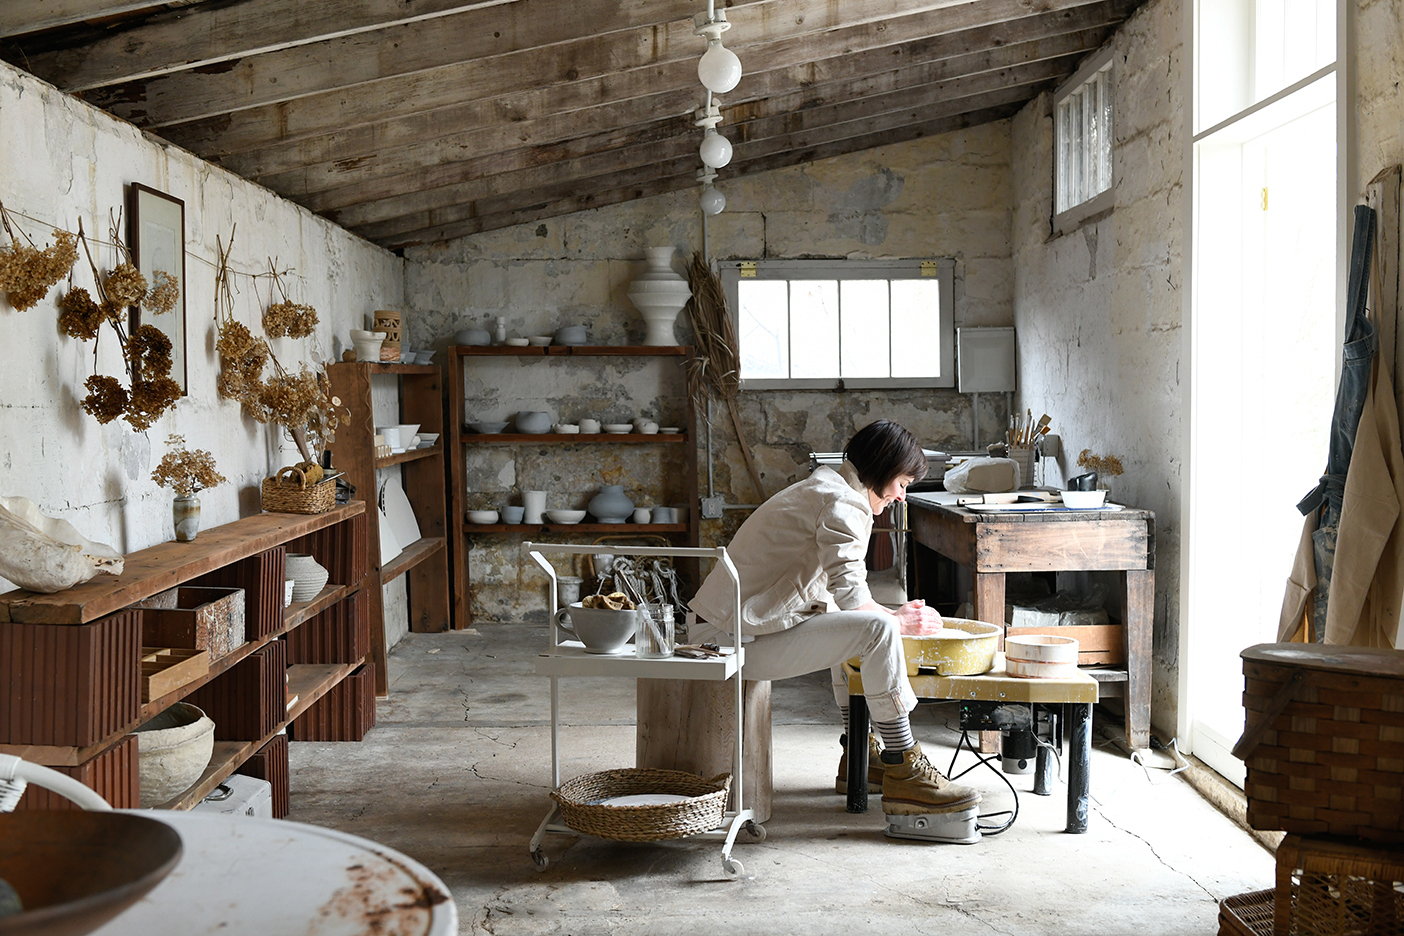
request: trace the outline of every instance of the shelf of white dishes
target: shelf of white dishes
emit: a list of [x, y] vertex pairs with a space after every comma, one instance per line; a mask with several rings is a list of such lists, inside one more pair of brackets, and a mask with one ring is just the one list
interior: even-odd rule
[[553, 523], [533, 524], [480, 524], [464, 522], [462, 529], [467, 533], [523, 533], [527, 534], [544, 533], [622, 533], [643, 535], [652, 534], [685, 533], [690, 529], [685, 523], [586, 523], [564, 524]]
[[538, 443], [542, 442], [559, 443], [603, 442], [616, 443], [682, 443], [688, 439], [685, 433], [615, 433], [583, 434], [549, 433], [529, 434], [523, 433], [483, 434], [473, 433], [465, 427], [465, 435], [459, 440], [464, 444], [493, 443]]
[[400, 553], [382, 566], [380, 573], [381, 585], [387, 584], [445, 547], [446, 541], [444, 537], [423, 537], [402, 548]]
[[568, 346], [558, 345], [517, 347], [513, 346], [460, 346], [453, 347], [451, 351], [459, 356], [680, 356], [688, 354], [687, 346]]
[[377, 469], [386, 468], [394, 465], [417, 460], [438, 455], [443, 451], [442, 444], [436, 441], [431, 447], [420, 447], [403, 452], [376, 458], [375, 465]]

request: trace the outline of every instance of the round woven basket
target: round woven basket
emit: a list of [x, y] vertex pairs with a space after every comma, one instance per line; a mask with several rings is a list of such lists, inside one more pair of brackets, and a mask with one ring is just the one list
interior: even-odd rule
[[288, 466], [281, 469], [275, 476], [263, 479], [261, 490], [261, 506], [264, 511], [304, 514], [319, 514], [332, 510], [335, 506], [335, 478], [329, 478], [315, 484], [309, 484], [303, 471], [295, 466]]
[[[565, 782], [550, 795], [559, 804], [563, 822], [577, 831], [603, 838], [626, 841], [650, 841], [680, 838], [715, 829], [722, 825], [731, 778], [727, 772], [706, 780], [699, 775], [663, 769], [627, 768], [584, 775]], [[642, 794], [669, 794], [687, 796], [687, 800], [673, 804], [624, 806], [604, 805], [599, 801], [615, 797]]]

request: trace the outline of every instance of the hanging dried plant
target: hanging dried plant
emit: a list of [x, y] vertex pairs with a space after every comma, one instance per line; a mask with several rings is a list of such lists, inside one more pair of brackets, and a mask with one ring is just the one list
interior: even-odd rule
[[1101, 456], [1092, 453], [1090, 449], [1083, 449], [1077, 459], [1077, 465], [1104, 476], [1120, 476], [1124, 471], [1120, 458], [1114, 455]]
[[81, 403], [82, 408], [101, 424], [107, 424], [121, 416], [127, 407], [129, 400], [127, 391], [116, 378], [103, 375], [94, 375], [87, 378], [85, 385], [89, 392]]
[[125, 349], [126, 357], [130, 370], [138, 379], [150, 381], [156, 378], [169, 376], [173, 364], [171, 339], [165, 333], [151, 325], [141, 325], [132, 334], [128, 340]]
[[263, 325], [266, 332], [270, 337], [282, 337], [303, 338], [312, 335], [319, 320], [317, 312], [312, 306], [292, 302], [288, 297], [274, 259], [269, 258], [269, 275], [273, 282], [273, 286], [281, 297], [281, 301], [269, 305], [263, 316]]
[[153, 274], [151, 286], [142, 304], [143, 310], [155, 314], [166, 314], [171, 312], [175, 309], [178, 302], [180, 293], [179, 284], [173, 275], [163, 270], [158, 270]]
[[66, 335], [83, 340], [92, 340], [96, 338], [102, 325], [107, 319], [106, 311], [92, 298], [87, 289], [80, 287], [69, 289], [60, 299], [58, 304], [61, 311], [59, 322], [60, 330]]
[[151, 379], [137, 379], [133, 381], [124, 417], [133, 428], [139, 431], [145, 431], [169, 408], [181, 397], [181, 389], [178, 383], [166, 376], [159, 376]]
[[128, 261], [124, 261], [109, 272], [102, 285], [106, 299], [123, 308], [140, 304], [145, 296], [147, 288], [146, 278]]
[[0, 203], [0, 224], [12, 242], [0, 248], [0, 292], [4, 292], [10, 304], [18, 311], [24, 311], [34, 306], [46, 296], [49, 290], [69, 273], [77, 259], [76, 236], [60, 229], [54, 229], [54, 243], [45, 249], [39, 249], [17, 224], [12, 224], [11, 214]]
[[205, 450], [186, 450], [184, 436], [172, 434], [168, 437], [167, 444], [169, 448], [152, 474], [151, 479], [160, 486], [170, 488], [180, 497], [191, 497], [200, 490], [211, 488], [228, 480], [218, 472], [215, 460], [211, 453]]

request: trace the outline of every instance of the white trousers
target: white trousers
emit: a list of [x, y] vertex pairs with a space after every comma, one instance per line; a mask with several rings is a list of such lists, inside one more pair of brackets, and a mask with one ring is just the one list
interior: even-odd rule
[[[905, 654], [896, 617], [871, 611], [844, 611], [815, 615], [786, 630], [745, 640], [744, 677], [749, 680], [773, 680], [794, 677], [829, 667], [835, 700], [840, 707], [848, 706], [849, 694], [841, 664], [852, 657], [860, 657], [865, 695], [873, 722], [891, 722], [902, 718], [918, 704], [906, 674]], [[690, 633], [691, 640], [731, 644], [732, 633], [720, 631], [711, 623], [699, 622]]]

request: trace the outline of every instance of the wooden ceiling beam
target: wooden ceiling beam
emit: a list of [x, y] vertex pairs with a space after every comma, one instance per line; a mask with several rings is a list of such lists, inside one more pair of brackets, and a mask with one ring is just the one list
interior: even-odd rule
[[[503, 203], [519, 206], [525, 201], [537, 201], [543, 192], [566, 190], [586, 179], [614, 179], [607, 187], [623, 186], [630, 179], [642, 179], [702, 168], [692, 139], [665, 144], [631, 147], [582, 159], [564, 161], [528, 170], [494, 176], [463, 185], [414, 193], [327, 214], [330, 219], [373, 240], [495, 209], [490, 206]], [[748, 171], [746, 165], [800, 143], [806, 149], [850, 139], [867, 137], [896, 129], [1024, 101], [1034, 96], [1038, 83], [986, 89], [936, 104], [869, 114], [835, 114], [831, 123], [786, 128], [785, 117], [756, 122], [770, 124], [771, 134], [758, 128], [753, 139], [736, 146], [732, 165], [722, 171], [728, 177]]]
[[[423, 114], [412, 114], [351, 131], [234, 154], [218, 160], [225, 168], [293, 197], [325, 188], [472, 158], [494, 152], [601, 135], [658, 120], [661, 115], [671, 115], [680, 121], [702, 102], [696, 89], [683, 89], [550, 115], [515, 98], [472, 103]], [[763, 101], [804, 86], [806, 93], [802, 107], [851, 97], [856, 83], [887, 75], [910, 85], [1090, 51], [1098, 47], [1118, 20], [1114, 15], [1119, 0], [1108, 0], [1067, 15], [1041, 16], [934, 37], [896, 49], [873, 50], [830, 60], [818, 69], [808, 66], [764, 70], [747, 75], [747, 97], [730, 105], [720, 98], [724, 128], [750, 116], [763, 116]], [[539, 117], [515, 120], [505, 119], [505, 114], [538, 113]], [[1051, 34], [1045, 30], [1064, 27], [1073, 31]]]
[[[611, 180], [581, 180], [581, 187], [575, 194], [566, 194], [514, 209], [510, 208], [383, 239], [377, 242], [391, 250], [443, 242], [492, 230], [559, 217], [572, 213], [693, 188], [699, 185], [690, 174], [685, 173], [605, 188]], [[935, 135], [1008, 118], [1018, 111], [1021, 103], [1011, 103], [979, 111], [891, 129], [868, 136], [843, 139], [795, 150], [778, 152], [748, 162], [741, 168], [748, 174], [784, 168]]]
[[167, 5], [167, 0], [45, 0], [41, 2], [21, 2], [11, 0], [0, 4], [0, 37], [16, 36], [80, 23], [91, 20], [148, 9], [161, 9]]
[[[237, 102], [216, 102], [199, 85], [157, 100], [148, 87], [131, 92], [130, 100], [113, 101], [112, 110], [147, 127], [160, 127], [162, 135], [207, 157], [362, 126], [404, 111], [424, 111], [512, 93], [551, 88], [564, 100], [587, 106], [651, 94], [670, 87], [699, 87], [694, 71], [699, 40], [686, 29], [686, 41], [674, 34], [684, 30], [671, 27], [649, 32], [629, 44], [603, 42], [588, 40], [470, 61], [417, 73], [367, 82], [355, 88], [312, 94], [276, 104], [257, 105], [255, 98], [276, 74], [235, 91]], [[1030, 0], [962, 0], [959, 5], [812, 34], [785, 44], [770, 41], [770, 23], [757, 22], [748, 37], [739, 23], [728, 35], [754, 69], [795, 66], [875, 48], [881, 48], [1028, 16]], [[801, 9], [818, 8], [805, 22], [828, 21], [861, 1], [804, 0]], [[1101, 0], [1038, 0], [1039, 8], [1047, 12], [1069, 11]], [[175, 126], [208, 111], [220, 114], [185, 130]], [[201, 147], [201, 137], [222, 140], [218, 153]], [[904, 0], [881, 0], [902, 7]], [[559, 104], [549, 110], [559, 112], [569, 108]], [[738, 19], [754, 7], [741, 7]], [[739, 93], [747, 94], [744, 77]], [[787, 0], [786, 10], [800, 0]]]
[[[480, 197], [487, 192], [537, 188], [581, 176], [592, 176], [614, 171], [646, 168], [658, 160], [685, 156], [698, 169], [701, 165], [697, 152], [702, 134], [686, 124], [659, 122], [627, 146], [611, 140], [610, 145], [586, 146], [579, 156], [549, 146], [546, 153], [523, 151], [499, 154], [412, 173], [407, 172], [296, 198], [302, 205], [348, 228], [391, 218], [410, 210], [423, 211]], [[1076, 64], [1072, 56], [879, 94], [832, 105], [798, 108], [785, 105], [797, 102], [803, 91], [780, 101], [774, 109], [732, 129], [732, 142], [758, 144], [772, 137], [787, 137], [797, 132], [898, 115], [894, 122], [919, 122], [986, 106], [967, 102], [969, 98], [1016, 88], [1025, 100], [1033, 95], [1026, 86], [1045, 83], [1071, 74]], [[1010, 99], [1002, 97], [993, 103], [1005, 103]]]

